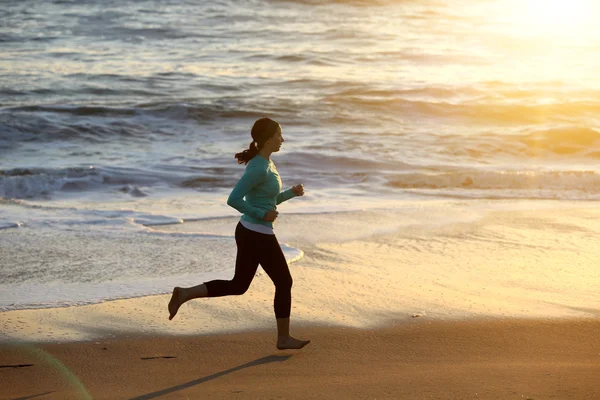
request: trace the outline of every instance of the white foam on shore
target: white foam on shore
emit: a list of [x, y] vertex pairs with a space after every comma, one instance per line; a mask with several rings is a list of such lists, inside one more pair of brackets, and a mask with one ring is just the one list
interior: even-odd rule
[[[216, 279], [231, 279], [233, 272], [233, 267], [220, 270], [202, 273], [159, 277], [142, 277], [114, 280], [94, 283], [90, 282], [64, 283], [47, 283], [0, 284], [0, 292], [2, 296], [0, 300], [0, 312], [4, 311], [79, 306], [120, 299], [125, 299], [170, 293], [173, 286], [192, 285]], [[302, 250], [281, 244], [282, 249], [289, 264], [299, 261], [304, 255]], [[261, 274], [260, 270], [257, 275]]]
[[[501, 203], [458, 204], [408, 210], [420, 223], [400, 221], [394, 230], [391, 222], [399, 215], [374, 213], [364, 218], [351, 214], [326, 220], [329, 231], [307, 214], [286, 215], [277, 227], [294, 247], [303, 247], [305, 257], [290, 266], [294, 280], [292, 313], [294, 324], [333, 325], [360, 327], [371, 327], [415, 317], [431, 319], [494, 318], [509, 317], [542, 318], [599, 317], [597, 295], [600, 279], [598, 270], [600, 225], [600, 211], [592, 204], [555, 202], [551, 203], [525, 202], [519, 204]], [[195, 300], [183, 305], [174, 321], [167, 321], [168, 294], [75, 307], [0, 312], [3, 340], [76, 340], [131, 333], [201, 334], [273, 327], [273, 286], [266, 274], [259, 274], [245, 296]], [[357, 224], [364, 226], [368, 220], [376, 221], [380, 229], [371, 228], [366, 235], [339, 234]], [[290, 232], [308, 230], [312, 226], [316, 235], [301, 242]], [[452, 216], [444, 223], [442, 215]], [[176, 227], [192, 230], [183, 224]], [[174, 283], [164, 278], [165, 285]], [[390, 220], [387, 226], [381, 221]]]

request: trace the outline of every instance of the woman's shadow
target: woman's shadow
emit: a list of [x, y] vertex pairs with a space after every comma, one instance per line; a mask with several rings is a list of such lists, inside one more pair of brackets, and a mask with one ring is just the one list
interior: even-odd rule
[[143, 400], [152, 399], [158, 397], [194, 386], [242, 369], [257, 366], [263, 364], [275, 362], [283, 362], [293, 356], [290, 355], [269, 355], [233, 368], [223, 371], [185, 383], [168, 388], [132, 398], [131, 400]]

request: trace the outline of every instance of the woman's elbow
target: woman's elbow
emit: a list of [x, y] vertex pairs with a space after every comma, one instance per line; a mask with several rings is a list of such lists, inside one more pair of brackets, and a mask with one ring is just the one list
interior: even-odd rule
[[242, 199], [236, 196], [230, 195], [227, 200], [227, 205], [237, 210], [240, 206], [240, 202], [244, 203], [243, 202], [243, 197]]

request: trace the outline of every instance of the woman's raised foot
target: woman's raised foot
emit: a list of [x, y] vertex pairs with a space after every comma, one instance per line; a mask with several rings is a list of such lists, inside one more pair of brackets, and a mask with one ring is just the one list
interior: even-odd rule
[[172, 320], [177, 313], [182, 303], [181, 302], [181, 290], [183, 290], [179, 287], [175, 287], [173, 290], [172, 296], [169, 302], [168, 306], [169, 316], [169, 320]]

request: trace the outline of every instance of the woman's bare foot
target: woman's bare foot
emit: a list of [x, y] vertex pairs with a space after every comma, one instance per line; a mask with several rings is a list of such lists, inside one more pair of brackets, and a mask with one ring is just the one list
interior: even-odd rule
[[173, 290], [172, 296], [169, 302], [168, 306], [169, 316], [169, 320], [172, 320], [177, 313], [179, 308], [181, 305], [180, 295], [181, 289], [180, 287], [175, 287]]
[[285, 337], [278, 337], [277, 344], [277, 349], [281, 350], [292, 349], [300, 349], [310, 343], [310, 340], [302, 340], [296, 339], [290, 336]]

